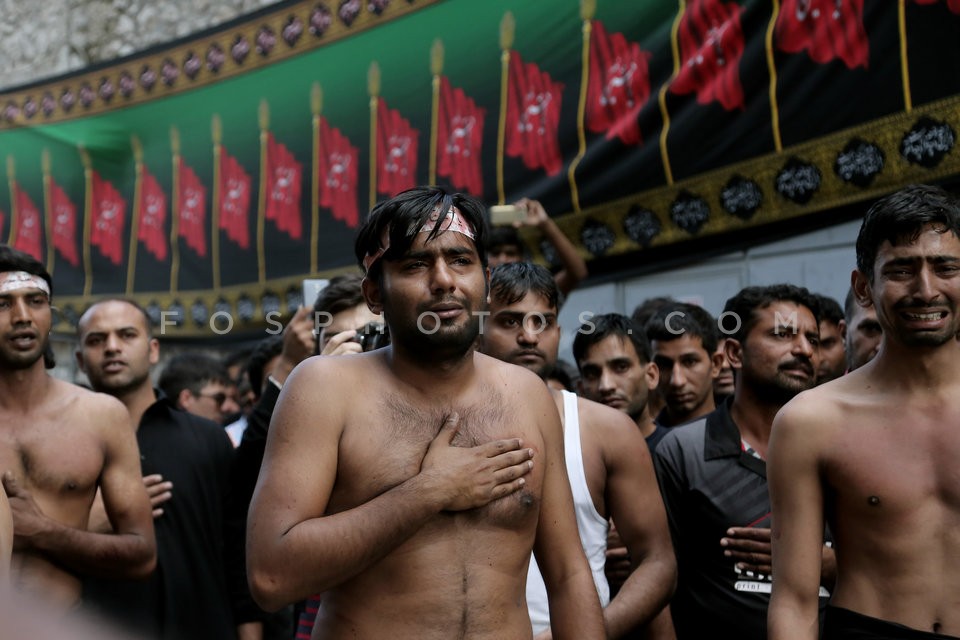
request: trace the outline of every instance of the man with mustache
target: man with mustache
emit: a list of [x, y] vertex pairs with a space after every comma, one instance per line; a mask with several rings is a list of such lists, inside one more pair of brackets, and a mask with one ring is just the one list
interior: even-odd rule
[[725, 347], [736, 376], [735, 394], [712, 413], [688, 424], [671, 429], [655, 451], [654, 460], [678, 561], [678, 587], [671, 607], [678, 640], [695, 640], [712, 637], [758, 640], [766, 639], [766, 619], [770, 590], [770, 509], [766, 478], [766, 456], [774, 414], [794, 395], [815, 385], [819, 334], [817, 301], [806, 289], [786, 284], [745, 288], [727, 301], [719, 328], [730, 336]]
[[375, 206], [358, 235], [354, 251], [366, 274], [361, 286], [370, 311], [383, 314], [392, 342], [388, 347], [358, 354], [306, 359], [286, 378], [270, 427], [263, 464], [248, 517], [248, 574], [253, 597], [267, 610], [323, 593], [312, 636], [316, 640], [389, 637], [395, 640], [529, 640], [532, 631], [524, 600], [525, 577], [532, 550], [546, 580], [554, 638], [594, 640], [605, 636], [602, 614], [592, 575], [580, 544], [565, 466], [560, 420], [548, 389], [537, 376], [474, 351], [487, 294], [484, 206], [476, 200], [431, 186], [408, 190]]
[[[52, 611], [66, 611], [80, 604], [84, 576], [145, 578], [155, 567], [156, 551], [149, 501], [140, 477], [137, 445], [130, 427], [130, 417], [121, 402], [52, 377], [45, 369], [54, 367], [49, 344], [52, 318], [50, 274], [31, 255], [0, 245], [0, 472], [12, 515], [14, 534], [11, 576], [14, 587], [47, 602]], [[87, 532], [92, 503], [99, 489], [114, 529], [111, 533]]]
[[824, 618], [822, 639], [854, 638], [935, 640], [960, 637], [960, 476], [957, 472], [960, 455], [960, 342], [960, 198], [936, 186], [911, 185], [874, 203], [865, 215], [856, 243], [857, 265], [851, 279], [857, 305], [872, 308], [883, 330], [878, 354], [862, 367], [794, 399], [777, 414], [771, 446], [770, 489], [774, 514], [773, 560], [777, 578], [770, 607], [770, 637], [776, 640], [812, 640], [818, 637], [816, 601], [811, 596], [819, 577], [815, 542], [826, 521], [837, 536], [837, 587]]
[[[664, 511], [646, 445], [638, 429], [625, 414], [568, 392], [551, 391], [563, 422], [566, 463], [573, 493], [581, 541], [589, 561], [604, 610], [608, 638], [626, 637], [630, 632], [645, 630], [668, 602], [675, 579], [676, 566], [669, 540]], [[509, 263], [492, 270], [490, 289], [490, 318], [485, 322], [480, 342], [483, 353], [526, 368], [545, 380], [557, 362], [561, 328], [557, 322], [560, 292], [547, 268], [530, 263]], [[628, 579], [612, 599], [604, 572], [609, 526], [612, 517], [635, 563], [629, 567]], [[527, 600], [536, 640], [549, 638], [549, 612], [542, 576], [532, 560], [527, 583]]]

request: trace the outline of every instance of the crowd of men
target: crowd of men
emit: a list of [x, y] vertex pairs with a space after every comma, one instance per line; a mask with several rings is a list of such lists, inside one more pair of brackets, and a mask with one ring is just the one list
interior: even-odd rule
[[161, 349], [146, 312], [130, 299], [99, 299], [78, 320], [76, 358], [90, 389], [51, 377], [52, 280], [39, 261], [0, 245], [0, 613], [19, 629], [60, 624], [58, 637], [83, 637], [89, 625], [143, 639], [537, 638], [758, 639], [960, 638], [960, 405], [960, 315], [960, 200], [940, 188], [917, 184], [875, 202], [865, 214], [845, 304], [788, 283], [743, 288], [714, 316], [700, 306], [667, 298], [647, 301], [632, 314], [589, 315], [574, 331], [572, 366], [559, 361], [559, 308], [587, 271], [536, 201], [520, 203], [565, 261], [558, 274], [522, 259], [515, 234], [486, 228], [484, 207], [474, 199], [432, 187], [413, 188], [375, 206], [358, 234], [354, 251], [362, 273], [338, 276], [276, 336], [225, 362], [196, 352], [174, 355], [156, 376]]

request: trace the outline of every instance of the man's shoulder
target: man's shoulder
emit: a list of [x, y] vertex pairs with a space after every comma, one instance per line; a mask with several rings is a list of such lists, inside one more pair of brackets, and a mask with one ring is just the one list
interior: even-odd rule
[[714, 412], [685, 423], [672, 427], [666, 428], [666, 433], [661, 440], [657, 448], [658, 452], [663, 447], [671, 448], [686, 449], [692, 447], [702, 447], [708, 421], [720, 417]]
[[533, 392], [550, 398], [548, 388], [540, 377], [524, 367], [508, 363], [479, 352], [474, 352], [474, 361], [478, 371], [485, 381], [507, 391], [524, 394]]
[[[87, 415], [94, 417], [98, 423], [105, 417], [113, 420], [127, 418], [123, 426], [129, 426], [129, 414], [124, 404], [113, 396], [100, 392], [94, 391], [82, 386], [58, 379], [51, 379], [51, 396], [55, 398], [62, 398], [70, 407], [69, 414], [75, 417]], [[105, 421], [112, 424], [112, 420]]]
[[636, 424], [628, 415], [621, 411], [603, 404], [578, 396], [577, 403], [580, 423], [582, 428], [594, 430], [603, 430], [607, 435], [612, 436], [636, 433], [640, 434], [639, 429]]

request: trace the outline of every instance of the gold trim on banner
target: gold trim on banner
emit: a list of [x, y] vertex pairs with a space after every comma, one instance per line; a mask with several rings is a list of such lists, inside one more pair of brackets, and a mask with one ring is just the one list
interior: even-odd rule
[[[208, 34], [166, 47], [159, 47], [93, 71], [79, 72], [31, 87], [0, 92], [0, 130], [54, 123], [106, 113], [207, 86], [314, 50], [426, 8], [443, 0], [411, 0], [389, 3], [378, 16], [366, 4], [348, 26], [339, 16], [337, 2], [305, 0], [290, 6], [279, 7], [266, 13], [254, 15], [215, 29]], [[310, 17], [319, 5], [327, 8], [329, 24], [318, 37], [311, 30]], [[233, 47], [238, 41], [246, 52], [238, 63], [233, 54]], [[65, 106], [65, 95], [70, 96], [69, 108]]]

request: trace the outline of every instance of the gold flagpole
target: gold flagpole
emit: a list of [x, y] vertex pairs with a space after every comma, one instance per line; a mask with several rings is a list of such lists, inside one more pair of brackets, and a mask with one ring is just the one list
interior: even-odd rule
[[81, 146], [79, 150], [84, 168], [85, 186], [84, 211], [83, 238], [83, 256], [85, 277], [84, 282], [84, 297], [90, 297], [92, 289], [92, 269], [90, 245], [93, 210], [93, 184], [91, 158], [85, 148]]
[[[321, 115], [323, 103], [323, 92], [319, 83], [314, 81], [311, 91], [312, 133], [313, 131], [312, 152], [311, 230], [310, 241], [310, 274], [315, 275], [318, 271], [319, 216], [319, 198], [320, 180], [327, 178], [319, 176], [320, 133]], [[304, 305], [308, 305], [309, 301], [304, 301]]]
[[435, 185], [437, 176], [437, 155], [439, 106], [441, 77], [444, 61], [444, 47], [442, 42], [438, 37], [432, 45], [430, 65], [432, 77], [432, 101], [430, 143], [429, 170], [428, 178], [430, 185]]
[[515, 30], [515, 21], [511, 11], [507, 11], [502, 18], [500, 26], [501, 70], [501, 85], [500, 108], [497, 145], [497, 176], [498, 204], [504, 204], [505, 200], [504, 177], [504, 164], [505, 140], [509, 79], [510, 52], [514, 40]]
[[578, 102], [577, 121], [577, 127], [579, 147], [577, 153], [568, 168], [568, 180], [570, 185], [572, 205], [575, 213], [580, 212], [579, 196], [575, 176], [576, 168], [586, 152], [586, 140], [584, 126], [585, 113], [589, 76], [590, 54], [590, 45], [592, 26], [592, 20], [595, 13], [596, 0], [580, 0], [580, 15], [582, 22], [582, 63], [580, 90]]
[[778, 153], [782, 151], [782, 144], [777, 97], [777, 77], [773, 44], [773, 39], [776, 23], [780, 10], [779, 0], [773, 0], [773, 9], [766, 33], [765, 40], [765, 46], [767, 65], [770, 79], [768, 91], [771, 113], [771, 125], [775, 151]]
[[667, 140], [670, 127], [670, 117], [666, 102], [666, 97], [669, 87], [679, 74], [680, 66], [680, 57], [677, 36], [681, 20], [686, 8], [686, 0], [679, 0], [679, 6], [671, 30], [671, 46], [673, 61], [673, 70], [670, 80], [662, 85], [659, 91], [658, 100], [663, 121], [659, 143], [666, 184], [672, 186], [674, 182], [667, 144]]
[[180, 157], [180, 141], [179, 130], [175, 127], [171, 127], [170, 131], [173, 169], [172, 185], [171, 220], [170, 240], [171, 252], [171, 262], [170, 295], [176, 294], [178, 287], [179, 255], [179, 244], [178, 239], [179, 227], [180, 177], [179, 173]]
[[131, 145], [134, 153], [135, 163], [135, 184], [130, 231], [129, 249], [128, 253], [129, 257], [128, 263], [126, 293], [128, 297], [133, 294], [137, 253], [138, 232], [141, 209], [141, 200], [143, 185], [143, 151], [138, 136], [131, 136]]
[[912, 100], [908, 60], [908, 54], [906, 24], [905, 0], [898, 0], [898, 24], [901, 72], [902, 80], [902, 87], [904, 99], [904, 111], [908, 113], [912, 111]]
[[259, 282], [262, 286], [266, 284], [265, 249], [264, 245], [265, 223], [268, 178], [267, 174], [269, 119], [269, 106], [265, 99], [260, 102], [258, 113], [258, 119], [260, 131], [261, 152], [260, 157], [260, 187], [257, 226], [257, 241]]
[[11, 223], [8, 241], [8, 245], [13, 246], [16, 239], [16, 234], [18, 219], [18, 209], [15, 196], [16, 191], [15, 184], [15, 165], [13, 155], [7, 155], [7, 169], [9, 189], [11, 217]]
[[378, 62], [372, 61], [368, 71], [368, 90], [370, 97], [370, 159], [369, 172], [370, 176], [369, 193], [369, 205], [371, 209], [376, 205], [377, 161], [377, 128], [378, 102], [381, 80]]
[[220, 168], [222, 149], [222, 124], [218, 114], [214, 114], [212, 118], [213, 162], [213, 171], [211, 225], [211, 249], [213, 284], [214, 292], [219, 293], [221, 288], [220, 269], [220, 246], [219, 219], [221, 207], [220, 201], [222, 196], [220, 188]]
[[42, 156], [43, 192], [45, 216], [45, 227], [47, 242], [47, 271], [52, 277], [54, 273], [55, 259], [53, 239], [53, 219], [55, 212], [51, 211], [51, 159], [48, 149], [43, 149]]

